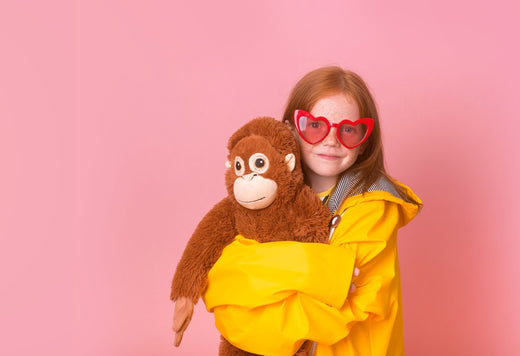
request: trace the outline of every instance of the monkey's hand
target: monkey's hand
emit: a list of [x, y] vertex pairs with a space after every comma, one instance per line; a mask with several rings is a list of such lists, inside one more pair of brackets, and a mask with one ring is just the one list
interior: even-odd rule
[[175, 306], [173, 320], [173, 330], [175, 333], [175, 339], [174, 344], [176, 348], [180, 345], [184, 332], [188, 326], [191, 320], [193, 314], [194, 304], [190, 298], [186, 297], [179, 297], [175, 302]]

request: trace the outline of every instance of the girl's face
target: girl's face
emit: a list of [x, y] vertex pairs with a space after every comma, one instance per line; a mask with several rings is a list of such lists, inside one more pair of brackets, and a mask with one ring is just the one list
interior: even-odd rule
[[[354, 164], [361, 151], [363, 145], [349, 150], [338, 141], [337, 136], [336, 128], [331, 127], [330, 131], [326, 137], [320, 142], [313, 145], [306, 142], [298, 135], [298, 139], [301, 151], [303, 167], [307, 180], [313, 190], [318, 193], [328, 190], [336, 183], [340, 175]], [[331, 123], [338, 123], [345, 119], [355, 121], [360, 118], [359, 110], [356, 103], [350, 98], [342, 94], [333, 95], [325, 97], [316, 102], [310, 113], [315, 117], [325, 117]]]

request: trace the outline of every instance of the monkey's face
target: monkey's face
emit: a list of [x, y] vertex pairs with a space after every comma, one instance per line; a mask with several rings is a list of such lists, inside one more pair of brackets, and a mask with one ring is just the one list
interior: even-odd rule
[[244, 138], [233, 148], [229, 155], [227, 164], [228, 170], [226, 177], [228, 185], [232, 184], [234, 197], [239, 204], [246, 208], [256, 210], [266, 208], [274, 202], [278, 193], [279, 183], [282, 178], [294, 170], [295, 164], [295, 156], [291, 153], [284, 155], [280, 153], [270, 145], [268, 140], [260, 136], [253, 135]]

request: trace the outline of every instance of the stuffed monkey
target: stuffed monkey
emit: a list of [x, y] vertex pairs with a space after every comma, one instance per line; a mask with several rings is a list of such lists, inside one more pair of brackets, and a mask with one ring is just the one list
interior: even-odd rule
[[[231, 136], [228, 143], [229, 152], [225, 179], [228, 195], [211, 209], [199, 223], [190, 239], [178, 264], [172, 283], [171, 298], [175, 303], [174, 319], [175, 347], [180, 344], [182, 336], [192, 317], [194, 304], [198, 301], [206, 286], [208, 272], [220, 256], [224, 247], [232, 242], [236, 235], [241, 234], [247, 238], [263, 242], [289, 240], [327, 243], [331, 215], [312, 190], [304, 184], [297, 142], [293, 134], [285, 124], [272, 118], [264, 117], [252, 120]], [[222, 337], [219, 355], [253, 355], [235, 347]], [[304, 354], [310, 343], [306, 342], [297, 355]]]

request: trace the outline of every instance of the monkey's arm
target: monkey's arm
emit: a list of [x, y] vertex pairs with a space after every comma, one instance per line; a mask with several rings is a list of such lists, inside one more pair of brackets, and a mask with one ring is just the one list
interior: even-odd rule
[[186, 247], [177, 268], [172, 283], [170, 298], [175, 302], [173, 325], [175, 336], [174, 346], [180, 346], [183, 335], [191, 320], [193, 312], [193, 306], [198, 300], [206, 285], [208, 272], [220, 256], [224, 247], [232, 241], [236, 234], [233, 215], [233, 208], [229, 198], [225, 198], [206, 214], [195, 230]]
[[196, 304], [207, 283], [207, 274], [218, 258], [219, 258], [224, 247], [232, 241], [236, 235], [232, 202], [229, 197], [226, 197], [209, 211], [199, 223], [190, 239], [178, 264], [172, 282], [170, 298], [174, 301], [181, 297], [186, 297], [191, 299]]

